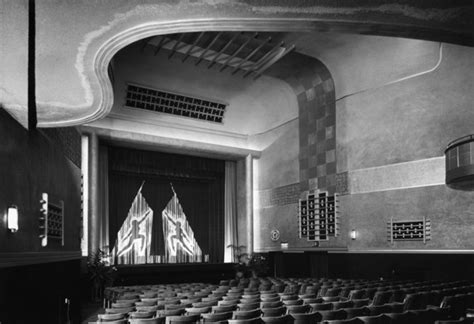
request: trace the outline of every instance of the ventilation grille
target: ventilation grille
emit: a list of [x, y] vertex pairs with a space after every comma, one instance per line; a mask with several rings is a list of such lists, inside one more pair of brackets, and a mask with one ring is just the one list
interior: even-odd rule
[[222, 123], [226, 106], [225, 104], [197, 98], [190, 97], [165, 91], [147, 88], [135, 85], [128, 85], [126, 99], [126, 106], [135, 108], [181, 116], [218, 123]]
[[393, 218], [388, 224], [388, 240], [392, 242], [399, 241], [421, 241], [425, 242], [431, 239], [431, 222], [424, 217], [422, 220], [406, 221], [393, 221]]

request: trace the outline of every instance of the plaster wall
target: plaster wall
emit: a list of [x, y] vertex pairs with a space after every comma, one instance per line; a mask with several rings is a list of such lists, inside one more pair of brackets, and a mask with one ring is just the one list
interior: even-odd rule
[[[472, 65], [474, 52], [472, 48], [443, 44], [440, 64], [431, 72], [384, 86], [354, 94], [337, 102], [337, 159], [339, 172], [348, 172], [349, 194], [340, 198], [341, 221], [347, 224], [347, 230], [354, 229], [359, 233], [356, 241], [348, 240], [348, 249], [355, 250], [388, 249], [400, 250], [474, 249], [472, 221], [474, 206], [473, 193], [453, 191], [444, 185], [444, 166], [443, 151], [449, 141], [474, 132], [474, 111], [471, 106], [474, 99], [474, 72]], [[424, 217], [431, 220], [431, 240], [427, 242], [402, 242], [391, 244], [387, 237], [387, 221], [394, 220], [420, 220]], [[387, 65], [381, 72], [392, 69], [392, 65]], [[384, 172], [396, 172], [387, 176]]]

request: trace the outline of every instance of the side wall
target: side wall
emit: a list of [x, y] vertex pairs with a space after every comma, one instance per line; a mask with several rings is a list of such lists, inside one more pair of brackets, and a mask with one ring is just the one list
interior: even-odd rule
[[[442, 44], [441, 61], [431, 72], [422, 67], [412, 75], [390, 83], [347, 95], [336, 101], [337, 191], [340, 195], [340, 237], [319, 248], [330, 251], [328, 262], [329, 275], [359, 276], [368, 270], [357, 265], [358, 259], [363, 260], [372, 269], [371, 274], [381, 275], [398, 271], [392, 266], [404, 260], [402, 267], [417, 267], [417, 257], [403, 253], [413, 252], [424, 258], [426, 267], [418, 267], [424, 277], [441, 276], [441, 272], [433, 272], [435, 259], [441, 269], [455, 258], [467, 269], [473, 269], [473, 254], [462, 254], [474, 249], [472, 217], [474, 212], [474, 197], [472, 192], [463, 192], [451, 190], [444, 185], [444, 148], [449, 141], [474, 132], [473, 87], [472, 56], [474, 52], [471, 48], [446, 44]], [[274, 144], [263, 151], [257, 163], [259, 172], [256, 191], [255, 226], [255, 250], [262, 252], [279, 250], [280, 241], [288, 241], [291, 250], [315, 250], [297, 238], [296, 202], [299, 192], [293, 192], [291, 185], [301, 181], [301, 165], [295, 161], [301, 156], [298, 150], [298, 123], [288, 125]], [[391, 220], [416, 220], [424, 218], [431, 220], [431, 239], [425, 243], [417, 241], [392, 243], [387, 239], [387, 223]], [[392, 65], [388, 60], [383, 68], [377, 65], [379, 71], [366, 71], [370, 66], [359, 69], [358, 74], [389, 73]], [[281, 240], [272, 243], [269, 232], [274, 227], [281, 231]], [[348, 233], [353, 229], [357, 231], [357, 240], [351, 240]], [[343, 249], [351, 253], [331, 254], [331, 249]], [[380, 254], [394, 252], [391, 256], [385, 255], [385, 262], [381, 262]], [[428, 254], [442, 250], [454, 254]], [[402, 46], [400, 39], [393, 46]], [[281, 202], [288, 198], [291, 203]], [[340, 270], [341, 265], [345, 266], [345, 271]]]
[[[31, 131], [26, 130], [0, 107], [0, 136], [2, 140], [0, 147], [0, 229], [0, 305], [0, 321], [7, 323], [13, 322], [24, 323], [40, 322], [45, 323], [65, 322], [67, 305], [64, 300], [70, 300], [70, 317], [78, 319], [80, 303], [79, 283], [80, 261], [81, 194], [80, 145], [80, 134], [74, 129], [55, 129]], [[40, 199], [43, 191], [53, 197], [64, 201], [64, 246], [51, 240], [47, 247], [42, 247], [39, 232]], [[15, 233], [9, 232], [5, 219], [6, 210], [11, 205], [17, 205], [19, 213], [19, 230]], [[31, 304], [28, 312], [24, 312], [24, 304], [17, 302], [26, 296], [33, 293], [35, 302]]]

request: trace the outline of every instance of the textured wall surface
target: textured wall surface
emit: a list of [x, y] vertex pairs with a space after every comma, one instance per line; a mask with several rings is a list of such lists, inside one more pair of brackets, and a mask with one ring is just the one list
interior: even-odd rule
[[473, 132], [474, 110], [471, 105], [474, 100], [472, 59], [474, 49], [465, 47], [444, 44], [442, 61], [437, 69], [432, 72], [382, 87], [368, 90], [337, 101], [337, 164], [338, 172], [442, 156], [445, 146], [452, 140]]
[[42, 129], [42, 132], [52, 141], [54, 145], [60, 148], [63, 152], [65, 156], [79, 168], [81, 167], [81, 135], [79, 131], [74, 127], [70, 127], [66, 128], [52, 128]]
[[[331, 195], [336, 189], [336, 131], [335, 96], [334, 85], [331, 75], [322, 62], [300, 54], [293, 54], [280, 61], [270, 69], [269, 75], [286, 81], [293, 89], [298, 101], [298, 119], [285, 125], [286, 132], [271, 145], [263, 151], [258, 161], [256, 175], [258, 184], [256, 194], [256, 209], [254, 214], [255, 242], [255, 250], [265, 250], [278, 248], [281, 241], [287, 241], [291, 247], [310, 247], [314, 244], [298, 237], [297, 203], [302, 192], [309, 189], [327, 190]], [[272, 241], [269, 236], [272, 229], [280, 230], [281, 238], [277, 241]], [[327, 246], [341, 245], [340, 238], [332, 238], [329, 242], [321, 243]], [[295, 186], [299, 183], [299, 189]]]
[[[397, 249], [474, 249], [473, 228], [471, 222], [474, 205], [473, 192], [457, 192], [447, 188], [444, 184], [445, 169], [443, 151], [447, 143], [453, 139], [474, 132], [473, 88], [472, 55], [474, 51], [470, 48], [443, 44], [441, 63], [434, 71], [388, 85], [355, 94], [337, 102], [337, 140], [338, 169], [341, 180], [345, 180], [347, 195], [341, 197], [341, 220], [347, 223], [347, 230], [354, 229], [358, 231], [358, 240], [348, 240], [349, 250]], [[395, 220], [418, 220], [425, 217], [431, 220], [432, 238], [425, 245], [421, 242], [398, 242], [392, 245], [387, 240], [386, 226], [391, 217]]]
[[[472, 221], [474, 214], [474, 202], [472, 192], [463, 192], [450, 189], [444, 185], [369, 193], [363, 194], [355, 194], [341, 197], [341, 208], [350, 229], [355, 229], [358, 233], [358, 238], [350, 243], [350, 249], [369, 249], [374, 248], [393, 249], [474, 249], [474, 225]], [[387, 239], [387, 224], [393, 216], [393, 221], [406, 220], [420, 220], [424, 217], [431, 220], [431, 240], [426, 243], [420, 242], [396, 242], [392, 245]]]

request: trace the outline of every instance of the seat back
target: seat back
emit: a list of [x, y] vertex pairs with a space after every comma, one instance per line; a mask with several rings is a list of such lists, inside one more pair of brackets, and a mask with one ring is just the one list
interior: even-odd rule
[[261, 313], [261, 310], [259, 309], [253, 309], [255, 310], [245, 311], [235, 311], [234, 310], [232, 319], [250, 319], [260, 317]]
[[297, 313], [307, 313], [311, 311], [311, 309], [310, 305], [294, 305], [292, 306], [287, 306], [287, 310], [288, 314]]
[[349, 308], [353, 307], [354, 304], [352, 300], [346, 300], [348, 301], [344, 301], [332, 302], [333, 306], [334, 311], [335, 310], [343, 308]]
[[294, 321], [294, 324], [312, 324], [316, 323], [321, 322], [322, 318], [321, 314], [317, 312], [312, 312], [314, 313], [307, 313], [303, 314], [299, 313], [293, 313], [289, 314], [293, 317]]
[[381, 315], [374, 316], [370, 316], [358, 317], [363, 323], [368, 324], [391, 324], [391, 318], [383, 314], [379, 314]]
[[370, 314], [370, 310], [365, 306], [357, 308], [346, 308], [342, 309], [346, 312], [347, 316], [347, 318], [352, 318], [362, 316], [369, 316]]
[[263, 323], [274, 324], [292, 324], [294, 321], [293, 317], [289, 315], [281, 315], [283, 316], [273, 317], [262, 317], [261, 319]]
[[342, 309], [338, 309], [340, 310], [335, 310], [319, 311], [317, 312], [321, 314], [322, 320], [335, 320], [346, 319], [347, 317], [347, 313]]
[[285, 315], [287, 310], [286, 307], [281, 306], [283, 307], [271, 308], [265, 308], [261, 310], [262, 312], [262, 316], [265, 317], [273, 317]]
[[154, 317], [156, 318], [145, 319], [141, 319], [135, 318], [129, 319], [129, 323], [132, 324], [165, 324], [166, 317]]
[[218, 322], [230, 319], [232, 318], [232, 312], [224, 312], [222, 313], [209, 313], [201, 314], [201, 315], [203, 322]]
[[332, 310], [333, 308], [333, 304], [331, 303], [314, 303], [310, 304], [312, 310], [315, 311]]

